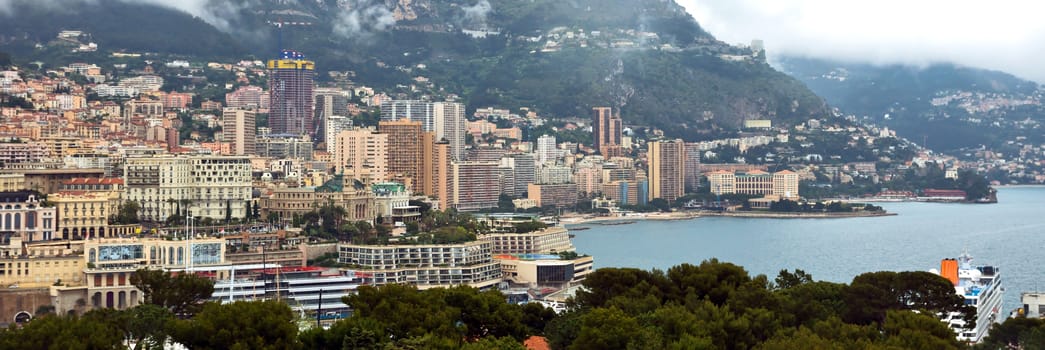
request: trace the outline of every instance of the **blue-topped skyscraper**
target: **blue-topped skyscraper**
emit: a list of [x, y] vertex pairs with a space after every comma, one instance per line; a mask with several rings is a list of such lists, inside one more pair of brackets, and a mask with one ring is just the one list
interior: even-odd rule
[[316, 132], [313, 110], [313, 97], [315, 70], [315, 65], [313, 61], [306, 60], [302, 53], [290, 50], [283, 50], [278, 59], [268, 61], [269, 76], [270, 107], [269, 126], [273, 134], [307, 134], [314, 137]]

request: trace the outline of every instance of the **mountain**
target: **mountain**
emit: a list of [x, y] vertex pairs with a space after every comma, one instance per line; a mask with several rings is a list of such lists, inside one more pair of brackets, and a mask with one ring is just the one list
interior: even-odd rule
[[935, 64], [925, 67], [858, 64], [797, 57], [784, 57], [774, 62], [781, 70], [802, 81], [831, 104], [846, 113], [862, 116], [895, 129], [898, 134], [921, 143], [925, 141], [930, 148], [944, 151], [984, 146], [995, 147], [1010, 141], [1025, 140], [1030, 143], [1045, 143], [1043, 95], [1045, 91], [1037, 84], [1005, 73], [946, 64]]
[[[101, 47], [113, 51], [123, 50], [183, 54], [204, 58], [237, 56], [248, 54], [247, 48], [230, 35], [219, 30], [197, 17], [161, 6], [113, 0], [82, 1], [72, 0], [67, 2], [11, 0], [4, 11], [0, 11], [0, 48], [20, 56], [34, 55], [50, 59], [75, 59], [61, 53], [44, 51], [34, 48], [35, 44], [53, 43], [61, 30], [79, 30], [90, 34], [83, 40], [97, 43]], [[48, 57], [58, 53], [60, 57]]]
[[324, 71], [352, 71], [354, 81], [408, 97], [424, 94], [439, 98], [455, 93], [472, 109], [479, 107], [528, 107], [547, 117], [587, 117], [592, 106], [617, 106], [626, 123], [659, 127], [669, 136], [698, 140], [734, 133], [746, 119], [773, 119], [779, 126], [827, 115], [826, 103], [798, 81], [769, 67], [760, 51], [724, 44], [702, 29], [683, 8], [671, 0], [299, 0], [246, 0], [210, 1], [195, 9], [153, 0], [70, 0], [57, 12], [37, 1], [12, 0], [12, 8], [0, 24], [0, 51], [11, 51], [17, 59], [45, 59], [51, 62], [104, 58], [104, 54], [61, 54], [36, 45], [51, 42], [59, 29], [84, 30], [105, 51], [149, 52], [164, 55], [235, 59], [272, 57], [280, 46], [305, 52]]

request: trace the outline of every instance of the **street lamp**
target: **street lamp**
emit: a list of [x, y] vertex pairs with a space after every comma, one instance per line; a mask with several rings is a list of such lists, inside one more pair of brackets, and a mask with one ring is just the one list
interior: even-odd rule
[[194, 218], [190, 213], [186, 219], [186, 243], [185, 262], [186, 272], [189, 272], [189, 269], [191, 269], [192, 249], [191, 242], [193, 234], [192, 232], [193, 226], [193, 222]]
[[266, 256], [266, 252], [265, 250], [266, 242], [260, 242], [263, 257], [262, 272], [262, 277], [263, 281], [267, 282], [267, 272], [266, 267], [267, 269]]

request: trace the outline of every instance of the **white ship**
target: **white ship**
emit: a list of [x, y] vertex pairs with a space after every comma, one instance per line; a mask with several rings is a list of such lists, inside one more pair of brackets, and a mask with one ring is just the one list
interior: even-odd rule
[[968, 328], [960, 313], [952, 313], [945, 316], [943, 320], [957, 333], [958, 340], [971, 343], [977, 343], [986, 336], [993, 324], [1002, 322], [1003, 290], [998, 267], [985, 265], [976, 266], [972, 265], [972, 257], [966, 252], [957, 259], [942, 259], [940, 271], [933, 271], [948, 279], [954, 284], [956, 293], [964, 298], [965, 304], [974, 307], [976, 312], [975, 327]]

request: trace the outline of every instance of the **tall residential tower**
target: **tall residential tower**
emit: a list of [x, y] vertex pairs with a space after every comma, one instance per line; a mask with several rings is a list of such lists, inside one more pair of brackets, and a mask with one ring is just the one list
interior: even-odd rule
[[223, 140], [230, 144], [231, 154], [236, 155], [254, 155], [256, 146], [255, 111], [236, 108], [225, 108], [223, 111]]
[[621, 118], [613, 115], [613, 111], [611, 107], [593, 107], [593, 148], [607, 159], [622, 155], [622, 136], [623, 126]]
[[648, 143], [649, 185], [651, 199], [660, 198], [672, 201], [684, 195], [684, 177], [686, 158], [686, 150], [684, 144], [680, 139], [672, 141], [653, 141]]
[[436, 141], [445, 140], [450, 144], [453, 160], [461, 161], [465, 160], [465, 135], [466, 129], [465, 108], [464, 104], [453, 102], [429, 102], [413, 100], [394, 100], [381, 103], [381, 121], [409, 120], [422, 122], [423, 131], [435, 133]]
[[304, 55], [298, 52], [289, 50], [283, 50], [278, 59], [268, 61], [269, 77], [270, 105], [269, 127], [273, 134], [307, 134], [315, 138], [316, 131], [313, 112], [313, 96], [315, 69], [315, 63], [305, 59]]

